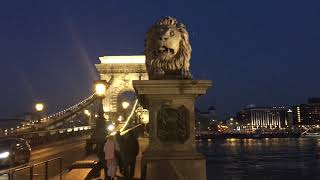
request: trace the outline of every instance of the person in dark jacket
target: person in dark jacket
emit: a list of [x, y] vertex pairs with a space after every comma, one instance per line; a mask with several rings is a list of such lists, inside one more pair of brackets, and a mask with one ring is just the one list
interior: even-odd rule
[[128, 174], [131, 179], [133, 177], [135, 172], [136, 156], [138, 155], [139, 151], [139, 145], [138, 140], [134, 133], [135, 132], [129, 132], [127, 141], [126, 143], [128, 147], [128, 154], [127, 158], [128, 168]]
[[127, 142], [128, 140], [127, 134], [122, 135], [124, 136], [118, 136], [120, 137], [118, 142], [120, 149], [120, 153], [122, 165], [123, 172], [122, 174], [124, 175], [125, 179], [128, 179], [129, 177], [129, 161], [130, 153], [129, 155], [130, 150]]
[[119, 131], [117, 131], [117, 133], [115, 135], [115, 139], [118, 144], [120, 149], [119, 151], [115, 151], [115, 156], [117, 160], [119, 168], [120, 173], [123, 174], [124, 174], [123, 161], [121, 154], [121, 149], [124, 150], [123, 143], [123, 137], [121, 136]]

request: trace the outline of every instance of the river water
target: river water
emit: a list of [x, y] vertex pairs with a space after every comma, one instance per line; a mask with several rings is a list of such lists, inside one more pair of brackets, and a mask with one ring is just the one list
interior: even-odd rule
[[207, 162], [207, 176], [208, 180], [233, 179], [238, 180], [242, 179], [263, 180], [272, 180], [279, 179], [283, 180], [288, 179], [302, 179], [306, 180], [313, 179], [320, 179], [320, 139], [312, 138], [267, 138], [265, 139], [221, 139], [208, 141], [206, 140], [198, 141], [197, 146], [198, 150], [206, 156]]

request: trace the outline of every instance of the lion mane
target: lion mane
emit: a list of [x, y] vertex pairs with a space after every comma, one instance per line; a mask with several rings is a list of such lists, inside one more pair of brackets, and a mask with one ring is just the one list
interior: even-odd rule
[[[154, 24], [149, 30], [146, 35], [145, 42], [145, 51], [144, 51], [146, 58], [146, 66], [149, 78], [150, 79], [193, 79], [189, 70], [191, 54], [191, 46], [189, 42], [189, 36], [187, 31], [184, 25], [180, 23], [175, 19], [171, 17], [164, 17]], [[157, 53], [157, 42], [161, 36], [157, 33], [160, 27], [165, 27], [177, 30], [180, 34], [179, 50], [174, 56], [169, 58], [165, 58], [161, 56]]]

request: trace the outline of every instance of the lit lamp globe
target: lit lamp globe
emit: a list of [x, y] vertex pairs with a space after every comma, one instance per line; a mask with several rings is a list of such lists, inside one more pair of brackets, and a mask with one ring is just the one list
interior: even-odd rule
[[124, 118], [120, 115], [117, 120], [121, 122], [123, 119]]
[[111, 124], [106, 128], [110, 131], [113, 131], [115, 128], [116, 127], [112, 124]]
[[100, 96], [101, 97], [105, 96], [106, 89], [106, 85], [104, 81], [100, 80], [98, 81], [96, 81], [95, 84], [95, 91], [96, 95]]
[[127, 109], [129, 106], [130, 105], [129, 102], [124, 101], [123, 103], [122, 101], [122, 105], [123, 109]]
[[85, 109], [84, 112], [87, 116], [90, 116], [91, 114], [89, 110]]
[[43, 111], [44, 105], [43, 103], [36, 103], [35, 108], [37, 112], [39, 112]]
[[149, 123], [149, 117], [148, 113], [143, 113], [142, 118], [142, 123], [146, 125], [147, 124]]

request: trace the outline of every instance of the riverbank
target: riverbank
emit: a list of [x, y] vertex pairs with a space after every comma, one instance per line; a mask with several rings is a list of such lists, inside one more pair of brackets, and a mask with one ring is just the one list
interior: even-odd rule
[[285, 132], [283, 133], [258, 133], [260, 134], [252, 133], [242, 134], [238, 133], [234, 133], [216, 134], [204, 134], [198, 135], [196, 136], [196, 140], [207, 139], [224, 139], [228, 138], [247, 139], [251, 139], [270, 138], [297, 138], [301, 137], [301, 134], [299, 133], [289, 133]]

